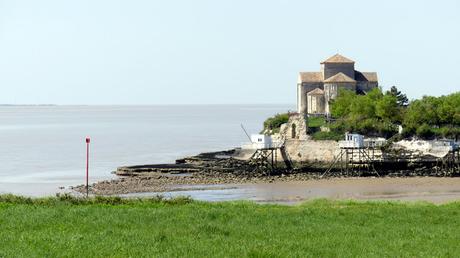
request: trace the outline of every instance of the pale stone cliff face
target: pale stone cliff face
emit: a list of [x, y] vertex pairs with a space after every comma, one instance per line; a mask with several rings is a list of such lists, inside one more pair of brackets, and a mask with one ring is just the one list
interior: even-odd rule
[[289, 119], [289, 121], [281, 126], [280, 133], [277, 137], [282, 141], [285, 141], [286, 150], [293, 161], [300, 162], [314, 162], [329, 163], [333, 161], [335, 156], [340, 152], [337, 141], [315, 141], [310, 139], [312, 138], [308, 134], [308, 128], [303, 114], [292, 114]]
[[280, 132], [281, 139], [287, 139], [285, 140], [292, 139], [297, 139], [304, 140], [309, 138], [310, 137], [307, 133], [308, 128], [307, 127], [305, 120], [304, 115], [300, 114], [291, 114], [288, 121], [286, 124], [281, 125]]
[[325, 141], [305, 140], [301, 140], [295, 139], [286, 141], [286, 149], [290, 157], [293, 161], [300, 162], [308, 162], [331, 163], [334, 159], [340, 152], [338, 142], [334, 141]]

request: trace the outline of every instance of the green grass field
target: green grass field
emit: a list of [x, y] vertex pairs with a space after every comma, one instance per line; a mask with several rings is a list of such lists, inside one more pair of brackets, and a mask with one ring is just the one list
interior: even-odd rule
[[246, 202], [209, 203], [193, 201], [185, 198], [170, 200], [153, 199], [135, 200], [124, 200], [117, 198], [100, 198], [88, 200], [75, 199], [67, 196], [58, 198], [32, 199], [0, 195], [0, 257], [283, 257], [455, 257], [460, 255], [460, 203], [452, 203], [438, 206], [426, 203], [360, 202], [329, 201], [323, 200], [310, 201], [298, 206], [263, 205]]

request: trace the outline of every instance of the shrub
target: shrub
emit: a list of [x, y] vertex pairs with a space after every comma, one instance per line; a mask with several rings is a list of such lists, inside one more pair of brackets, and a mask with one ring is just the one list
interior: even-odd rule
[[270, 117], [264, 121], [264, 131], [266, 130], [270, 130], [274, 133], [275, 133], [279, 132], [280, 126], [285, 123], [287, 123], [289, 119], [289, 115], [286, 113], [282, 113], [284, 114], [277, 114], [272, 117]]
[[457, 127], [445, 126], [444, 127], [433, 129], [434, 132], [437, 137], [450, 138], [458, 139], [458, 138], [460, 135], [460, 128]]
[[434, 134], [433, 128], [426, 124], [424, 124], [422, 125], [416, 129], [416, 135], [421, 138], [424, 139], [429, 139], [433, 137], [435, 133]]
[[56, 197], [34, 198], [20, 196], [9, 194], [0, 194], [0, 204], [4, 203], [11, 204], [45, 205], [51, 206], [62, 205], [91, 205], [95, 204], [110, 205], [122, 205], [145, 204], [158, 204], [181, 205], [192, 203], [194, 200], [187, 196], [179, 196], [172, 198], [167, 198], [161, 195], [158, 195], [147, 198], [123, 198], [116, 196], [97, 196], [86, 198], [66, 193], [64, 194], [57, 194]]
[[404, 126], [402, 133], [401, 133], [404, 138], [408, 138], [416, 134], [416, 128], [411, 126], [406, 126], [405, 128]]

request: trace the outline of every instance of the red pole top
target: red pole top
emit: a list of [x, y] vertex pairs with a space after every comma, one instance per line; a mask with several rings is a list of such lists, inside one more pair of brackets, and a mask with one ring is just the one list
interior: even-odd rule
[[86, 137], [86, 143], [90, 143], [90, 137]]

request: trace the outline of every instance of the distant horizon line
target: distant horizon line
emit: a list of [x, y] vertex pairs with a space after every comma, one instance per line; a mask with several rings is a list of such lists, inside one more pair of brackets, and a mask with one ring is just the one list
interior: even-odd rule
[[52, 107], [53, 106], [224, 106], [249, 105], [253, 106], [258, 105], [290, 105], [295, 106], [295, 103], [202, 103], [188, 103], [182, 104], [173, 103], [169, 104], [0, 104], [0, 107], [21, 107], [21, 106], [25, 107], [29, 106], [30, 107], [39, 107], [43, 106], [44, 107], [48, 106]]

